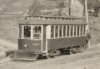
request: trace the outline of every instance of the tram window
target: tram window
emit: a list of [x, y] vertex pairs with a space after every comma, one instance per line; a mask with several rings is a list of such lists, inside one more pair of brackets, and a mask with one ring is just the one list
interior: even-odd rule
[[83, 27], [83, 25], [81, 25], [81, 34], [79, 35], [83, 36], [82, 35], [83, 31], [82, 33]]
[[66, 25], [64, 25], [63, 30], [63, 37], [67, 36], [66, 35]]
[[41, 37], [41, 26], [34, 26], [33, 29], [33, 38], [36, 39], [40, 39]]
[[70, 29], [71, 29], [70, 35], [73, 36], [73, 26], [72, 24]]
[[51, 38], [54, 38], [54, 26], [51, 26]]
[[81, 27], [80, 26], [82, 25], [79, 25], [79, 37], [81, 32]]
[[71, 36], [71, 27], [73, 26], [69, 25], [69, 36]]
[[80, 36], [82, 36], [82, 25], [80, 25]]
[[30, 38], [31, 34], [31, 30], [30, 32], [31, 28], [30, 26], [24, 26], [24, 38]]
[[79, 24], [77, 27], [77, 36], [79, 36]]
[[62, 26], [60, 26], [59, 29], [59, 37], [62, 37]]
[[55, 26], [55, 37], [58, 37], [58, 26]]
[[69, 36], [69, 24], [67, 27], [67, 31], [66, 29], [67, 32], [67, 36]]
[[66, 27], [65, 32], [65, 37], [67, 37], [67, 26], [69, 25], [66, 25], [65, 29]]
[[41, 33], [41, 26], [34, 26], [33, 31], [33, 33]]
[[82, 25], [81, 28], [81, 34], [83, 37], [84, 33], [83, 35], [84, 31], [84, 25]]
[[85, 36], [86, 32], [86, 25], [84, 25], [84, 33], [83, 33]]
[[72, 36], [76, 36], [76, 25], [74, 25], [74, 35]]

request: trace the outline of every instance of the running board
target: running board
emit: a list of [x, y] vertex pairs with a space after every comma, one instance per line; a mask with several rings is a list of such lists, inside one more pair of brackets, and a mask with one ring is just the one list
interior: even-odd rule
[[37, 57], [30, 57], [32, 58], [28, 57], [22, 57], [18, 58], [19, 57], [16, 58], [12, 58], [12, 60], [17, 61], [33, 61], [37, 60]]

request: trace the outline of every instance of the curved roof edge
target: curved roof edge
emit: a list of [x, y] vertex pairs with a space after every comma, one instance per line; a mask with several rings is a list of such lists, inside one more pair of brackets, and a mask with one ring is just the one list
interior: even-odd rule
[[22, 24], [30, 24], [28, 25], [37, 24], [37, 25], [42, 24], [43, 26], [43, 24], [47, 25], [54, 24], [52, 25], [57, 24], [87, 24], [84, 19], [67, 19], [69, 20], [61, 19], [50, 19], [38, 18], [34, 18], [32, 19], [28, 19], [24, 20], [21, 22], [19, 23]]

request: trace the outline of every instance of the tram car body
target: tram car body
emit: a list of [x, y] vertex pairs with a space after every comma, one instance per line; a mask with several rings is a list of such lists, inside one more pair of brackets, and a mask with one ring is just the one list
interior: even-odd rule
[[53, 56], [58, 52], [56, 51], [58, 51], [63, 54], [64, 53], [76, 53], [77, 51], [78, 49], [78, 52], [81, 48], [83, 49], [89, 46], [86, 45], [88, 45], [89, 37], [87, 34], [89, 33], [89, 29], [86, 28], [88, 27], [87, 23], [80, 18], [76, 19], [77, 18], [58, 18], [57, 20], [57, 17], [49, 18], [44, 17], [42, 18], [32, 18], [28, 19], [23, 23], [19, 24], [19, 33], [18, 46], [18, 50], [20, 50], [24, 52], [26, 51], [31, 52], [31, 55], [36, 55], [40, 56], [40, 55], [44, 56], [48, 56], [48, 55], [52, 57]]

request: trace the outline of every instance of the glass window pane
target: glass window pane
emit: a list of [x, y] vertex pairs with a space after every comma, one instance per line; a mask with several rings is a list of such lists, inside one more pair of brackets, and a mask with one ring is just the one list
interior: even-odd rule
[[73, 36], [73, 25], [71, 25], [71, 36]]
[[62, 26], [60, 26], [59, 29], [59, 37], [62, 37]]
[[76, 25], [74, 25], [74, 36], [76, 36]]
[[71, 36], [71, 25], [69, 25], [69, 36]]
[[33, 29], [33, 38], [36, 39], [40, 39], [41, 37], [41, 26], [34, 26]]
[[55, 37], [58, 37], [58, 26], [55, 26]]
[[69, 24], [67, 27], [67, 36], [69, 36]]
[[41, 33], [41, 26], [34, 26], [33, 31], [33, 33]]
[[79, 24], [77, 27], [77, 36], [79, 36]]
[[83, 25], [81, 25], [81, 34], [80, 35], [82, 36]]
[[24, 26], [24, 38], [30, 38], [31, 34], [31, 30], [30, 32], [31, 28], [30, 26]]
[[66, 25], [64, 25], [63, 30], [63, 37], [67, 36], [66, 35]]
[[68, 25], [66, 25], [66, 27], [65, 34], [67, 38], [67, 29]]
[[82, 34], [84, 37], [85, 33], [85, 25], [82, 25]]
[[84, 36], [86, 33], [86, 25], [84, 25]]
[[54, 26], [51, 26], [51, 38], [54, 38]]

